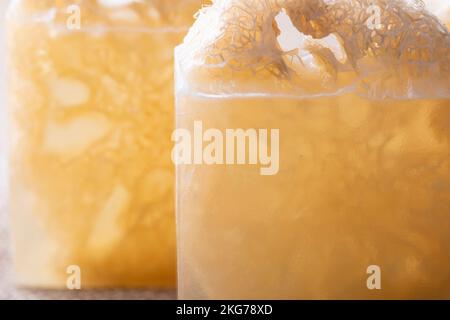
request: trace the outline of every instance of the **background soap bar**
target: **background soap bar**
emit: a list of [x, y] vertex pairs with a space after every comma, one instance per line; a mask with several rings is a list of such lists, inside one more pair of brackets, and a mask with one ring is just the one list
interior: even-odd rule
[[170, 157], [173, 120], [173, 48], [181, 40], [201, 1], [160, 1], [145, 2], [129, 1], [33, 1], [15, 1], [8, 18], [9, 95], [11, 120], [11, 137], [10, 178], [14, 257], [19, 283], [26, 286], [65, 287], [68, 268], [73, 265], [81, 268], [82, 287], [171, 287], [175, 285], [175, 237], [173, 187], [174, 174]]

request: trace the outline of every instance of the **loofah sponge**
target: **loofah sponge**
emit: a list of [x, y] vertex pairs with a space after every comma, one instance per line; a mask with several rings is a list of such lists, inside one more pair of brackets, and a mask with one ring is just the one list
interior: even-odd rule
[[[448, 77], [450, 73], [450, 34], [445, 25], [423, 7], [411, 6], [408, 1], [400, 0], [355, 1], [351, 0], [253, 0], [249, 1], [235, 0], [215, 0], [212, 5], [200, 11], [196, 22], [178, 50], [181, 72], [201, 82], [204, 77], [211, 79], [201, 90], [225, 92], [252, 90], [275, 92], [303, 93], [309, 91], [312, 69], [305, 66], [302, 56], [311, 55], [320, 66], [321, 75], [316, 77], [314, 88], [320, 87], [319, 93], [330, 89], [323, 79], [336, 79], [332, 90], [344, 89], [336, 77], [350, 71], [354, 75], [359, 92], [377, 98], [390, 97], [449, 96]], [[286, 52], [279, 46], [280, 31], [275, 18], [284, 11], [304, 38], [301, 48], [295, 55], [301, 62], [302, 68], [296, 69], [285, 59], [292, 56], [292, 52]], [[336, 37], [345, 52], [347, 61], [338, 64], [334, 53], [316, 41], [330, 36]], [[219, 79], [219, 84], [214, 87], [214, 79]], [[185, 85], [181, 79], [178, 86]]]

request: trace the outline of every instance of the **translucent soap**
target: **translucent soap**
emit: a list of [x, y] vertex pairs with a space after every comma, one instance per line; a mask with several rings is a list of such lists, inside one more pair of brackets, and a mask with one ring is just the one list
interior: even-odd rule
[[126, 0], [70, 1], [24, 0], [12, 2], [8, 16], [8, 59], [11, 126], [10, 189], [15, 264], [18, 283], [27, 286], [65, 288], [69, 278], [81, 275], [81, 287], [175, 287], [176, 265], [174, 205], [174, 171], [170, 156], [171, 145], [170, 136], [173, 129], [173, 48], [180, 42], [202, 1], [140, 1]]
[[[448, 29], [427, 8], [412, 6], [406, 1], [314, 1], [302, 0], [268, 1], [218, 0], [202, 10], [183, 43], [176, 50], [176, 117], [180, 135], [173, 137], [181, 147], [182, 136], [191, 136], [192, 153], [177, 154], [177, 205], [179, 284], [179, 297], [183, 299], [387, 299], [450, 298], [450, 35]], [[251, 155], [260, 154], [272, 150], [272, 160], [280, 163], [268, 174], [260, 170], [270, 166], [261, 156], [252, 159]], [[227, 132], [244, 129], [240, 145], [235, 135], [230, 148]], [[267, 136], [278, 129], [279, 139], [262, 139], [264, 131]]]

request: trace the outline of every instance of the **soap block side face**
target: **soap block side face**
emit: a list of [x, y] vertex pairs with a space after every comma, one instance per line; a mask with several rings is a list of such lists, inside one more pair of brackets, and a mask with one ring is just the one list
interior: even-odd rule
[[[449, 299], [448, 267], [450, 263], [450, 245], [448, 241], [450, 226], [450, 158], [450, 131], [444, 129], [450, 120], [450, 100], [370, 101], [352, 94], [308, 99], [288, 97], [253, 97], [225, 96], [212, 98], [184, 95], [177, 96], [177, 126], [194, 134], [193, 123], [202, 120], [203, 131], [216, 127], [225, 136], [226, 129], [243, 128], [279, 129], [279, 172], [269, 176], [261, 175], [261, 164], [182, 164], [177, 167], [177, 209], [178, 223], [179, 299]], [[369, 290], [367, 268], [372, 265], [381, 267], [381, 290]]]
[[10, 163], [11, 203], [15, 260], [19, 283], [28, 286], [53, 287], [66, 287], [67, 266], [76, 265], [81, 268], [83, 287], [173, 287], [175, 283], [175, 231], [173, 193], [174, 172], [170, 157], [171, 145], [170, 136], [173, 129], [173, 47], [182, 40], [183, 32], [174, 30], [114, 28], [85, 29], [61, 32], [61, 25], [28, 21], [9, 17], [8, 24], [9, 92], [11, 124], [11, 156]]

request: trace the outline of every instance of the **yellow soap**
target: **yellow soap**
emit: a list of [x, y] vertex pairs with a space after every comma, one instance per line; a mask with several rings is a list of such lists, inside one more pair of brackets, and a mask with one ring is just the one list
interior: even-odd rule
[[[450, 299], [450, 184], [450, 33], [427, 9], [411, 7], [408, 1], [306, 0], [218, 0], [203, 10], [182, 44], [176, 50], [177, 125], [180, 130], [177, 142], [182, 150], [188, 150], [181, 142], [184, 135], [198, 140], [192, 154], [201, 146], [200, 161], [180, 155], [177, 169], [179, 293], [182, 299]], [[260, 170], [269, 167], [261, 156], [251, 161], [251, 154], [261, 155], [261, 150], [272, 150], [273, 170], [266, 174]], [[227, 133], [241, 129], [247, 132], [234, 140], [234, 147], [229, 147]], [[239, 163], [235, 155], [225, 162], [230, 150], [242, 153], [244, 161]], [[278, 129], [278, 139], [267, 140], [267, 133]]]
[[202, 1], [132, 1], [91, 0], [73, 1], [22, 0], [14, 2], [8, 12], [8, 28], [9, 92], [11, 123], [11, 152], [10, 163], [11, 215], [13, 230], [14, 258], [18, 283], [27, 286], [65, 288], [73, 269], [81, 271], [81, 287], [175, 287], [176, 269], [174, 199], [174, 172], [170, 156], [171, 145], [170, 136], [173, 129], [173, 48], [180, 42]]

